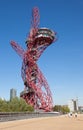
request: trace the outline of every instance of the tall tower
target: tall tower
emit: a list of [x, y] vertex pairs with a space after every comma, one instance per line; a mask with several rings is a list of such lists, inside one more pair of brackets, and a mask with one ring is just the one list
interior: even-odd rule
[[70, 101], [69, 99], [68, 106], [71, 112], [77, 112], [78, 110], [78, 99], [73, 100], [75, 99], [71, 99]]
[[16, 90], [12, 88], [11, 90], [10, 88], [10, 100], [11, 100], [17, 96], [16, 94]]
[[46, 48], [53, 43], [57, 39], [56, 37], [56, 33], [48, 28], [39, 28], [39, 18], [40, 18], [39, 14], [39, 10], [36, 6], [34, 9], [33, 7], [32, 16], [31, 27], [30, 32], [28, 38], [27, 36], [26, 45], [27, 49], [24, 51], [18, 44], [13, 41], [11, 41], [11, 44], [12, 46], [18, 54], [23, 60], [23, 62], [21, 72], [22, 77], [24, 84], [24, 91], [21, 92], [20, 96], [25, 99], [26, 102], [31, 105], [36, 109], [42, 109], [46, 111], [52, 111], [53, 105], [52, 94], [50, 90], [50, 88], [48, 84], [46, 79], [43, 74], [39, 68], [37, 64], [37, 62], [39, 58]]

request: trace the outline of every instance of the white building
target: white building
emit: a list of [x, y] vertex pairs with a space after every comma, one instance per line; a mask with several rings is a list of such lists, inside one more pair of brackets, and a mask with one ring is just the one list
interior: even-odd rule
[[70, 110], [70, 112], [74, 112], [78, 111], [78, 99], [74, 100], [75, 99], [71, 99], [70, 101], [69, 99], [68, 106]]

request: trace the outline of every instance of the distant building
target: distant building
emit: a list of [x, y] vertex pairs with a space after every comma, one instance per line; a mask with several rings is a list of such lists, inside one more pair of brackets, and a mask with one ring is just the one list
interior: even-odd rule
[[11, 90], [10, 88], [10, 100], [11, 100], [17, 96], [16, 94], [16, 90], [12, 88]]
[[79, 112], [83, 113], [83, 106], [79, 106]]
[[78, 99], [74, 100], [75, 99], [71, 99], [70, 101], [69, 99], [68, 106], [70, 110], [70, 112], [77, 112], [78, 110]]

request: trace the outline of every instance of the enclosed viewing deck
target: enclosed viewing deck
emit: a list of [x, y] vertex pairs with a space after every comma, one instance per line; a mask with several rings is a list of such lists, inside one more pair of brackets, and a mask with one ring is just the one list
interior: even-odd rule
[[47, 28], [42, 28], [38, 29], [38, 31], [35, 37], [35, 42], [39, 42], [41, 44], [45, 43], [49, 43], [49, 44], [53, 42], [55, 38], [55, 32], [54, 32], [51, 30]]

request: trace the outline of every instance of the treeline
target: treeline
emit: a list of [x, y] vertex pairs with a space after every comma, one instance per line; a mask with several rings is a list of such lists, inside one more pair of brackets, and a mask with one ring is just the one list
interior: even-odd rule
[[26, 103], [24, 99], [20, 98], [15, 98], [10, 101], [8, 101], [0, 99], [0, 112], [30, 112], [34, 111], [34, 108]]
[[56, 105], [53, 107], [53, 111], [55, 111], [59, 112], [63, 114], [66, 114], [70, 112], [70, 108], [69, 110], [68, 106], [62, 105]]
[[[12, 99], [11, 101], [7, 101], [0, 98], [0, 112], [33, 112], [34, 110], [34, 108], [30, 105], [26, 103], [24, 99], [16, 97], [17, 98]], [[69, 113], [70, 111], [68, 107], [68, 106], [55, 105], [53, 108], [53, 111], [55, 111], [59, 112], [63, 114]]]

